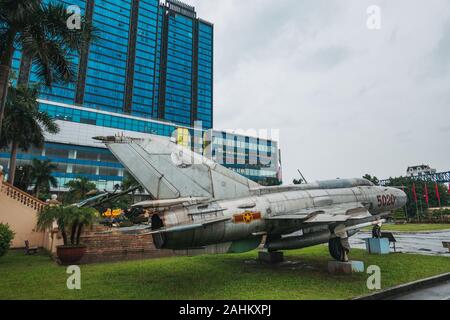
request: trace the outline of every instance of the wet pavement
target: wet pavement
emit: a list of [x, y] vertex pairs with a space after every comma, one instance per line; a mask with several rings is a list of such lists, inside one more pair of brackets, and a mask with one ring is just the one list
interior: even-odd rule
[[[396, 252], [413, 253], [429, 255], [441, 255], [450, 257], [450, 253], [448, 249], [443, 247], [442, 241], [450, 241], [450, 230], [441, 230], [443, 231], [404, 233], [406, 232], [392, 232], [397, 241], [396, 244]], [[364, 238], [371, 238], [371, 232], [360, 232], [350, 238], [350, 244], [352, 248], [356, 248], [365, 249], [365, 243]], [[392, 243], [390, 247], [394, 247]]]
[[389, 298], [389, 300], [450, 300], [450, 281], [446, 281], [446, 282], [429, 287], [416, 290], [403, 294], [402, 294]]

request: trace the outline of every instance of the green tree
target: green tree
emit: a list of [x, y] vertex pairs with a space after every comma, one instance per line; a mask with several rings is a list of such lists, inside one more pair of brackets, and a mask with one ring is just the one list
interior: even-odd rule
[[132, 191], [130, 196], [128, 195], [121, 197], [110, 203], [110, 207], [113, 207], [125, 209], [129, 207], [130, 204], [135, 202], [136, 196], [136, 191], [138, 191], [142, 194], [145, 190], [144, 189], [136, 179], [127, 171], [125, 171], [124, 177], [123, 181], [121, 185], [121, 189], [124, 191], [134, 188], [138, 188], [137, 189]]
[[[75, 66], [70, 58], [70, 53], [81, 53], [87, 50], [90, 43], [95, 35], [94, 29], [91, 23], [86, 22], [85, 17], [81, 17], [80, 28], [68, 28], [67, 23], [72, 16], [63, 4], [47, 3], [41, 0], [0, 0], [0, 126], [0, 132], [5, 129], [2, 126], [9, 87], [9, 79], [14, 52], [20, 47], [22, 54], [22, 63], [29, 67], [34, 64], [38, 76], [49, 88], [54, 83], [69, 83], [75, 81]], [[18, 83], [27, 85], [27, 76], [19, 75]]]
[[[416, 217], [427, 211], [427, 205], [425, 199], [425, 184], [428, 190], [429, 207], [439, 207], [439, 202], [436, 194], [435, 187], [436, 186], [435, 182], [427, 181], [418, 181], [408, 177], [396, 177], [394, 178], [390, 177], [386, 185], [403, 189], [408, 197], [408, 201], [406, 205], [406, 209], [408, 217]], [[446, 206], [450, 200], [450, 195], [448, 194], [447, 187], [443, 184], [438, 184], [438, 189], [441, 202], [441, 206]], [[414, 184], [417, 197], [417, 204], [414, 198], [413, 191], [413, 186]]]
[[3, 130], [0, 139], [0, 146], [11, 146], [8, 180], [10, 184], [14, 184], [16, 165], [17, 153], [19, 148], [26, 151], [32, 146], [40, 149], [44, 143], [44, 132], [57, 133], [59, 129], [56, 123], [47, 113], [39, 111], [39, 105], [37, 101], [38, 95], [38, 91], [37, 87], [29, 87], [20, 86], [16, 88], [12, 87], [9, 93], [6, 106], [6, 116], [3, 122]]
[[268, 186], [266, 187], [273, 186], [278, 186], [282, 184], [282, 181], [275, 177], [266, 177], [268, 178], [263, 178], [257, 181], [256, 182], [260, 184], [262, 186]]
[[370, 181], [376, 185], [379, 185], [379, 179], [375, 176], [371, 176], [370, 174], [366, 174], [361, 178], [363, 178]]
[[[127, 171], [126, 171], [124, 175], [124, 178], [121, 187], [122, 190], [124, 191], [128, 190], [132, 188], [139, 187], [137, 190], [142, 193], [143, 191], [144, 193], [144, 189], [136, 179]], [[133, 195], [135, 192], [134, 190]]]
[[82, 200], [86, 198], [88, 193], [96, 189], [96, 185], [88, 179], [84, 177], [83, 177], [73, 180], [69, 181], [64, 185], [69, 188], [69, 190], [65, 196], [65, 202], [74, 202]]
[[33, 169], [31, 165], [27, 164], [28, 165], [23, 165], [18, 167], [16, 171], [14, 185], [15, 186], [20, 189], [26, 192], [27, 192], [29, 188], [33, 181], [32, 175], [32, 171]]
[[57, 167], [54, 163], [53, 165], [50, 160], [41, 161], [37, 159], [32, 159], [32, 181], [34, 184], [34, 193], [36, 197], [40, 197], [39, 196], [40, 191], [49, 191], [51, 186], [52, 187], [56, 188], [58, 185], [57, 179], [52, 175], [53, 171], [57, 169]]
[[124, 178], [121, 187], [122, 190], [125, 191], [134, 188], [139, 188], [137, 189], [132, 191], [131, 196], [131, 200], [134, 201], [135, 197], [136, 191], [138, 191], [142, 194], [145, 190], [144, 189], [136, 179], [130, 173], [126, 171], [124, 175]]

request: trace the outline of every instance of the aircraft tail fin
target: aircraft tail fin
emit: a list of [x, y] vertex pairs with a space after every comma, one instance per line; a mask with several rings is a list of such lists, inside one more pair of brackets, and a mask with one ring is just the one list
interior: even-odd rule
[[207, 197], [213, 199], [228, 199], [236, 197], [250, 196], [250, 189], [259, 187], [260, 185], [188, 149], [178, 145], [165, 137], [150, 135], [149, 139], [137, 139], [122, 137], [97, 137], [96, 139], [104, 142], [108, 148], [145, 189], [157, 199], [172, 199], [184, 197]]

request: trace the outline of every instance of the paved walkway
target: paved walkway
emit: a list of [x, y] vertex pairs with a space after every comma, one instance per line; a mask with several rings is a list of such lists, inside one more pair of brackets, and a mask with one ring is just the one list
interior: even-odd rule
[[446, 281], [446, 282], [432, 286], [427, 288], [423, 288], [407, 293], [398, 295], [387, 300], [450, 300], [450, 281]]

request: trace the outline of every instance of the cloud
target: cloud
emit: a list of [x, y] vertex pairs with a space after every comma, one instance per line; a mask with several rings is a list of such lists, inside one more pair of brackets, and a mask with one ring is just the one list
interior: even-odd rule
[[[214, 91], [215, 127], [220, 129], [247, 128], [279, 128], [285, 183], [297, 176], [297, 167], [311, 180], [328, 178], [361, 176], [366, 173], [374, 174], [381, 178], [403, 174], [407, 166], [419, 163], [428, 163], [439, 170], [449, 170], [450, 131], [446, 130], [450, 113], [450, 2], [443, 0], [424, 1], [308, 0], [246, 0], [185, 0], [196, 6], [199, 16], [215, 24], [215, 87]], [[381, 7], [381, 30], [368, 30], [366, 8], [373, 3]]]

